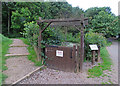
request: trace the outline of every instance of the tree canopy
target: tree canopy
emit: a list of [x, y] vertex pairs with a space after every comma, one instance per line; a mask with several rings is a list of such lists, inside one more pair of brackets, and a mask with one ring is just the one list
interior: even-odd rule
[[[42, 17], [42, 19], [48, 19], [65, 18], [80, 18], [81, 13], [82, 14], [86, 14], [84, 15], [89, 18], [89, 24], [87, 28], [86, 26], [87, 31], [89, 31], [89, 29], [93, 29], [94, 32], [102, 33], [104, 36], [108, 37], [115, 36], [119, 34], [120, 34], [118, 28], [118, 17], [113, 14], [110, 7], [93, 7], [86, 10], [85, 11], [78, 7], [73, 7], [69, 4], [66, 2], [25, 2], [27, 3], [21, 2], [2, 2], [2, 31], [4, 35], [11, 37], [22, 36], [20, 33], [21, 32], [23, 32], [25, 27], [24, 24], [30, 22], [35, 21], [39, 18], [37, 17]], [[71, 33], [71, 32], [75, 33], [72, 35], [76, 35], [74, 34], [79, 32], [75, 29], [73, 28], [71, 28], [67, 31]], [[64, 32], [65, 29], [60, 29]]]

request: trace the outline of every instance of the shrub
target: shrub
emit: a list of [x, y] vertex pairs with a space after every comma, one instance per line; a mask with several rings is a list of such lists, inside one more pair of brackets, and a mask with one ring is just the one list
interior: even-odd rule
[[23, 32], [20, 34], [24, 34], [22, 35], [25, 36], [28, 40], [30, 43], [30, 45], [37, 45], [37, 41], [39, 33], [39, 26], [37, 24], [37, 22], [36, 24], [33, 20], [32, 22], [28, 22], [24, 24], [25, 27]]
[[[64, 33], [64, 41], [76, 43], [79, 43], [80, 41], [80, 33], [76, 33], [74, 36], [72, 33], [69, 33], [65, 35]], [[66, 39], [65, 41], [65, 37], [66, 35]]]
[[[55, 44], [53, 45], [59, 44], [57, 45], [61, 44], [63, 38], [62, 37], [59, 31], [55, 30], [55, 28], [52, 28], [48, 27], [42, 34], [42, 39], [41, 44], [42, 42], [42, 48], [46, 47], [44, 46], [46, 43], [49, 44]], [[31, 46], [32, 45], [37, 45], [38, 43], [39, 29], [39, 25], [33, 21], [31, 22], [25, 23], [24, 26], [25, 26], [24, 31], [20, 34], [23, 34], [29, 41]]]
[[96, 44], [102, 47], [106, 46], [107, 42], [105, 36], [104, 38], [101, 34], [95, 33], [94, 33], [91, 31], [85, 34], [85, 42], [89, 44]]
[[99, 48], [99, 46], [102, 47], [106, 46], [107, 42], [105, 36], [104, 38], [101, 34], [95, 33], [94, 33], [91, 31], [85, 34], [85, 58], [88, 59], [88, 58], [91, 59], [92, 55], [91, 56], [91, 51], [89, 47], [89, 44], [97, 44], [98, 46]]

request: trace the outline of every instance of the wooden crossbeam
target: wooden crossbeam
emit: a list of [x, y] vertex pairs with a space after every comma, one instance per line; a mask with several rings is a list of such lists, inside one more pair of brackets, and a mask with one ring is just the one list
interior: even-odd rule
[[[80, 19], [47, 19], [49, 20], [44, 20], [36, 21], [40, 23], [47, 22], [45, 23], [54, 22], [72, 22], [79, 21], [83, 21]], [[88, 18], [84, 18], [84, 20], [88, 20]]]
[[50, 21], [41, 31], [41, 34], [51, 23]]

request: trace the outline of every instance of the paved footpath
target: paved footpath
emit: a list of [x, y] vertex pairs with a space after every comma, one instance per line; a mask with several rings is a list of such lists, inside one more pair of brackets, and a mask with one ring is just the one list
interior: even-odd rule
[[27, 55], [29, 55], [27, 48], [27, 45], [24, 44], [22, 40], [18, 39], [13, 39], [13, 43], [11, 44], [9, 49], [8, 54], [4, 55], [7, 56], [11, 57], [12, 58], [8, 58], [6, 61], [6, 65], [8, 68], [9, 69], [2, 72], [8, 76], [9, 77], [5, 80], [5, 84], [11, 84], [16, 81], [18, 80], [27, 74], [31, 72], [37, 68], [39, 67], [35, 67], [33, 62], [29, 61], [27, 57]]
[[118, 83], [118, 54], [119, 50], [118, 52], [118, 46], [120, 46], [119, 44], [120, 44], [119, 42], [115, 41], [113, 41], [111, 46], [109, 47], [107, 47], [107, 49], [110, 55], [110, 59], [111, 58], [113, 62], [112, 71], [112, 75], [111, 78], [112, 76], [111, 81], [114, 83]]

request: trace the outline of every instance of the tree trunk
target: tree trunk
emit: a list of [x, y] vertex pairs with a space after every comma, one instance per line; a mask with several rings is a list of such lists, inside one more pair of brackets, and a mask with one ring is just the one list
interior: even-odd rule
[[8, 7], [8, 36], [10, 32], [10, 11]]

